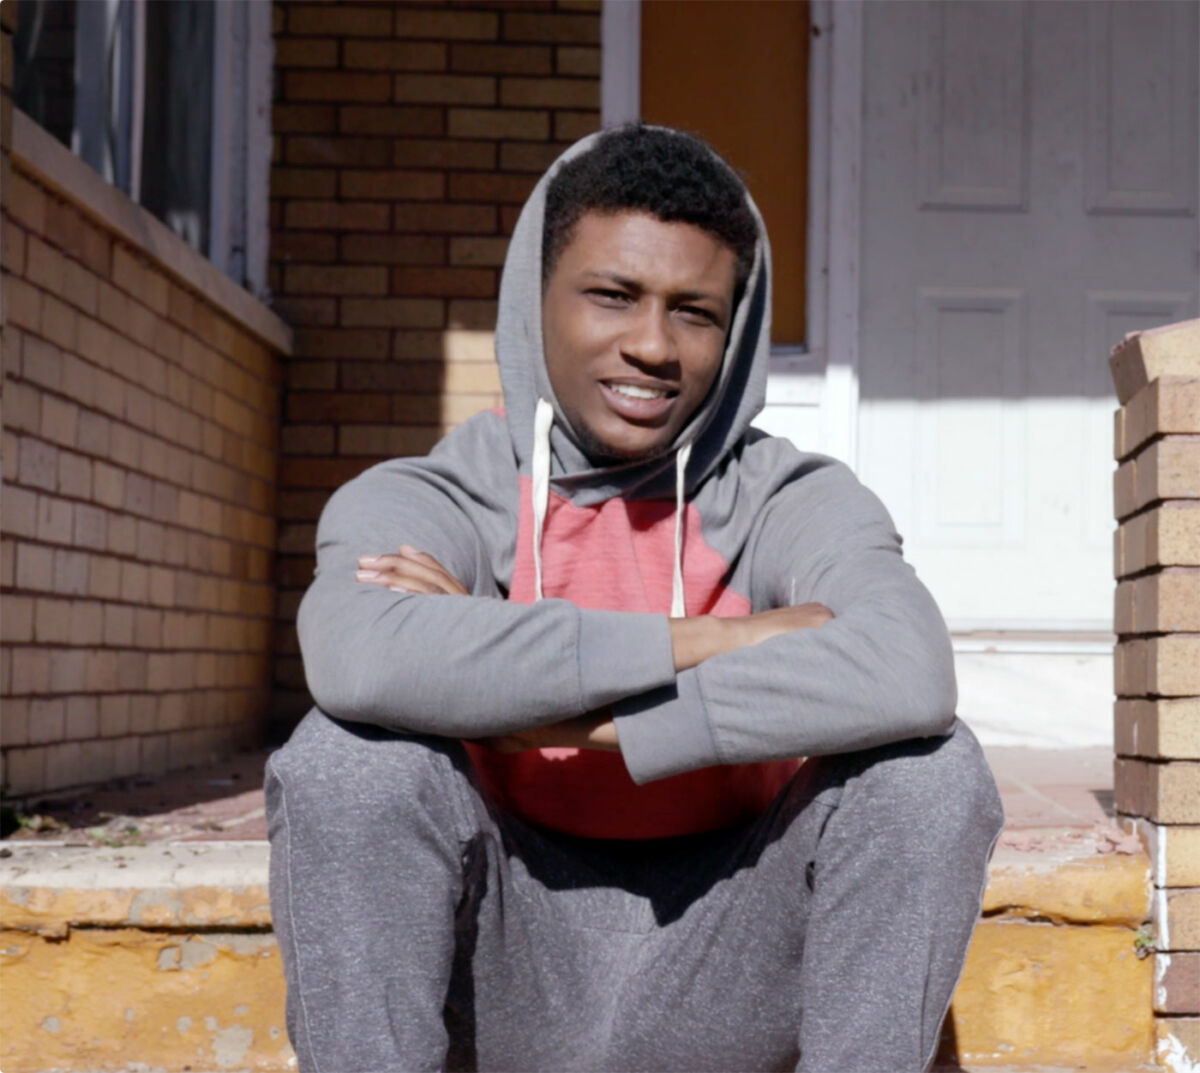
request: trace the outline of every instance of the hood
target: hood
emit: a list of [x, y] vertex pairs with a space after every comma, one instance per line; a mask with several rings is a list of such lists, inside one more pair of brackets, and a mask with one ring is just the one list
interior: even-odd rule
[[549, 431], [549, 482], [554, 491], [583, 507], [617, 496], [632, 498], [670, 497], [676, 494], [676, 454], [686, 447], [681, 470], [686, 494], [699, 485], [737, 444], [764, 405], [770, 346], [769, 248], [761, 217], [748, 192], [744, 195], [758, 226], [758, 240], [752, 269], [734, 313], [720, 372], [707, 398], [671, 446], [660, 455], [648, 459], [597, 466], [585, 453], [554, 395], [545, 366], [541, 326], [543, 219], [547, 186], [557, 169], [573, 156], [587, 151], [602, 134], [588, 136], [567, 149], [541, 178], [521, 212], [511, 240], [501, 280], [495, 344], [509, 430], [520, 472], [530, 474], [533, 465], [535, 421], [540, 398], [553, 408], [553, 424]]

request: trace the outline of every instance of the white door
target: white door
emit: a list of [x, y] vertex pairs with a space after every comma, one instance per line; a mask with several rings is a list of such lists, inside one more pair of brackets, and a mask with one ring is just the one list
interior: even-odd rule
[[859, 447], [859, 473], [885, 499], [906, 539], [906, 551], [956, 631], [1108, 631], [1111, 621], [1111, 495], [1112, 393], [1106, 354], [1125, 332], [1198, 314], [1197, 81], [1200, 45], [1196, 2], [953, 1], [925, 3], [868, 3], [865, 8]]

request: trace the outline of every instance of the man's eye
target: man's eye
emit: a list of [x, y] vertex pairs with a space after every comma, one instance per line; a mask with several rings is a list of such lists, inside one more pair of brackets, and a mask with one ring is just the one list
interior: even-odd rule
[[717, 314], [705, 308], [693, 306], [679, 306], [677, 312], [690, 322], [705, 325], [715, 325], [718, 321]]
[[601, 305], [610, 306], [618, 306], [626, 304], [630, 299], [626, 293], [619, 290], [604, 288], [593, 288], [588, 290], [587, 294]]

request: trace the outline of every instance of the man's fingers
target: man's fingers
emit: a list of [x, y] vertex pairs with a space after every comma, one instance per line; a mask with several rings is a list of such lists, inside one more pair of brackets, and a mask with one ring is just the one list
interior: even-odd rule
[[395, 554], [361, 557], [358, 562], [357, 580], [368, 583], [382, 584], [386, 587], [400, 586], [404, 591], [422, 592], [432, 594], [451, 594], [466, 595], [466, 589], [433, 558], [422, 553], [414, 554]]

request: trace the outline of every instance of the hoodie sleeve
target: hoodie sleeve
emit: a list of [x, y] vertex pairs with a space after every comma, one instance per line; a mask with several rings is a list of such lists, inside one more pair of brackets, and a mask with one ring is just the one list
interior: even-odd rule
[[[317, 533], [317, 568], [298, 613], [298, 631], [309, 689], [317, 706], [332, 716], [403, 731], [467, 738], [500, 734], [577, 715], [672, 682], [675, 678], [668, 622], [664, 616], [581, 610], [565, 600], [545, 600], [531, 606], [507, 602], [498, 587], [496, 564], [506, 561], [513, 532], [505, 494], [516, 473], [478, 473], [479, 466], [504, 455], [486, 437], [486, 421], [449, 436], [427, 459], [399, 459], [376, 466], [335, 493], [322, 514]], [[467, 596], [401, 594], [354, 581], [358, 556], [390, 552], [405, 542], [432, 554], [474, 594]]]
[[638, 784], [699, 767], [845, 752], [945, 731], [954, 718], [956, 695], [952, 650], [945, 624], [932, 598], [901, 555], [901, 542], [883, 505], [840, 464], [826, 467], [784, 486], [767, 505], [751, 544], [751, 599], [756, 610], [814, 601], [827, 605], [836, 617], [818, 629], [798, 630], [709, 660], [678, 676], [673, 686], [616, 703], [614, 710], [621, 749], [631, 776]]

